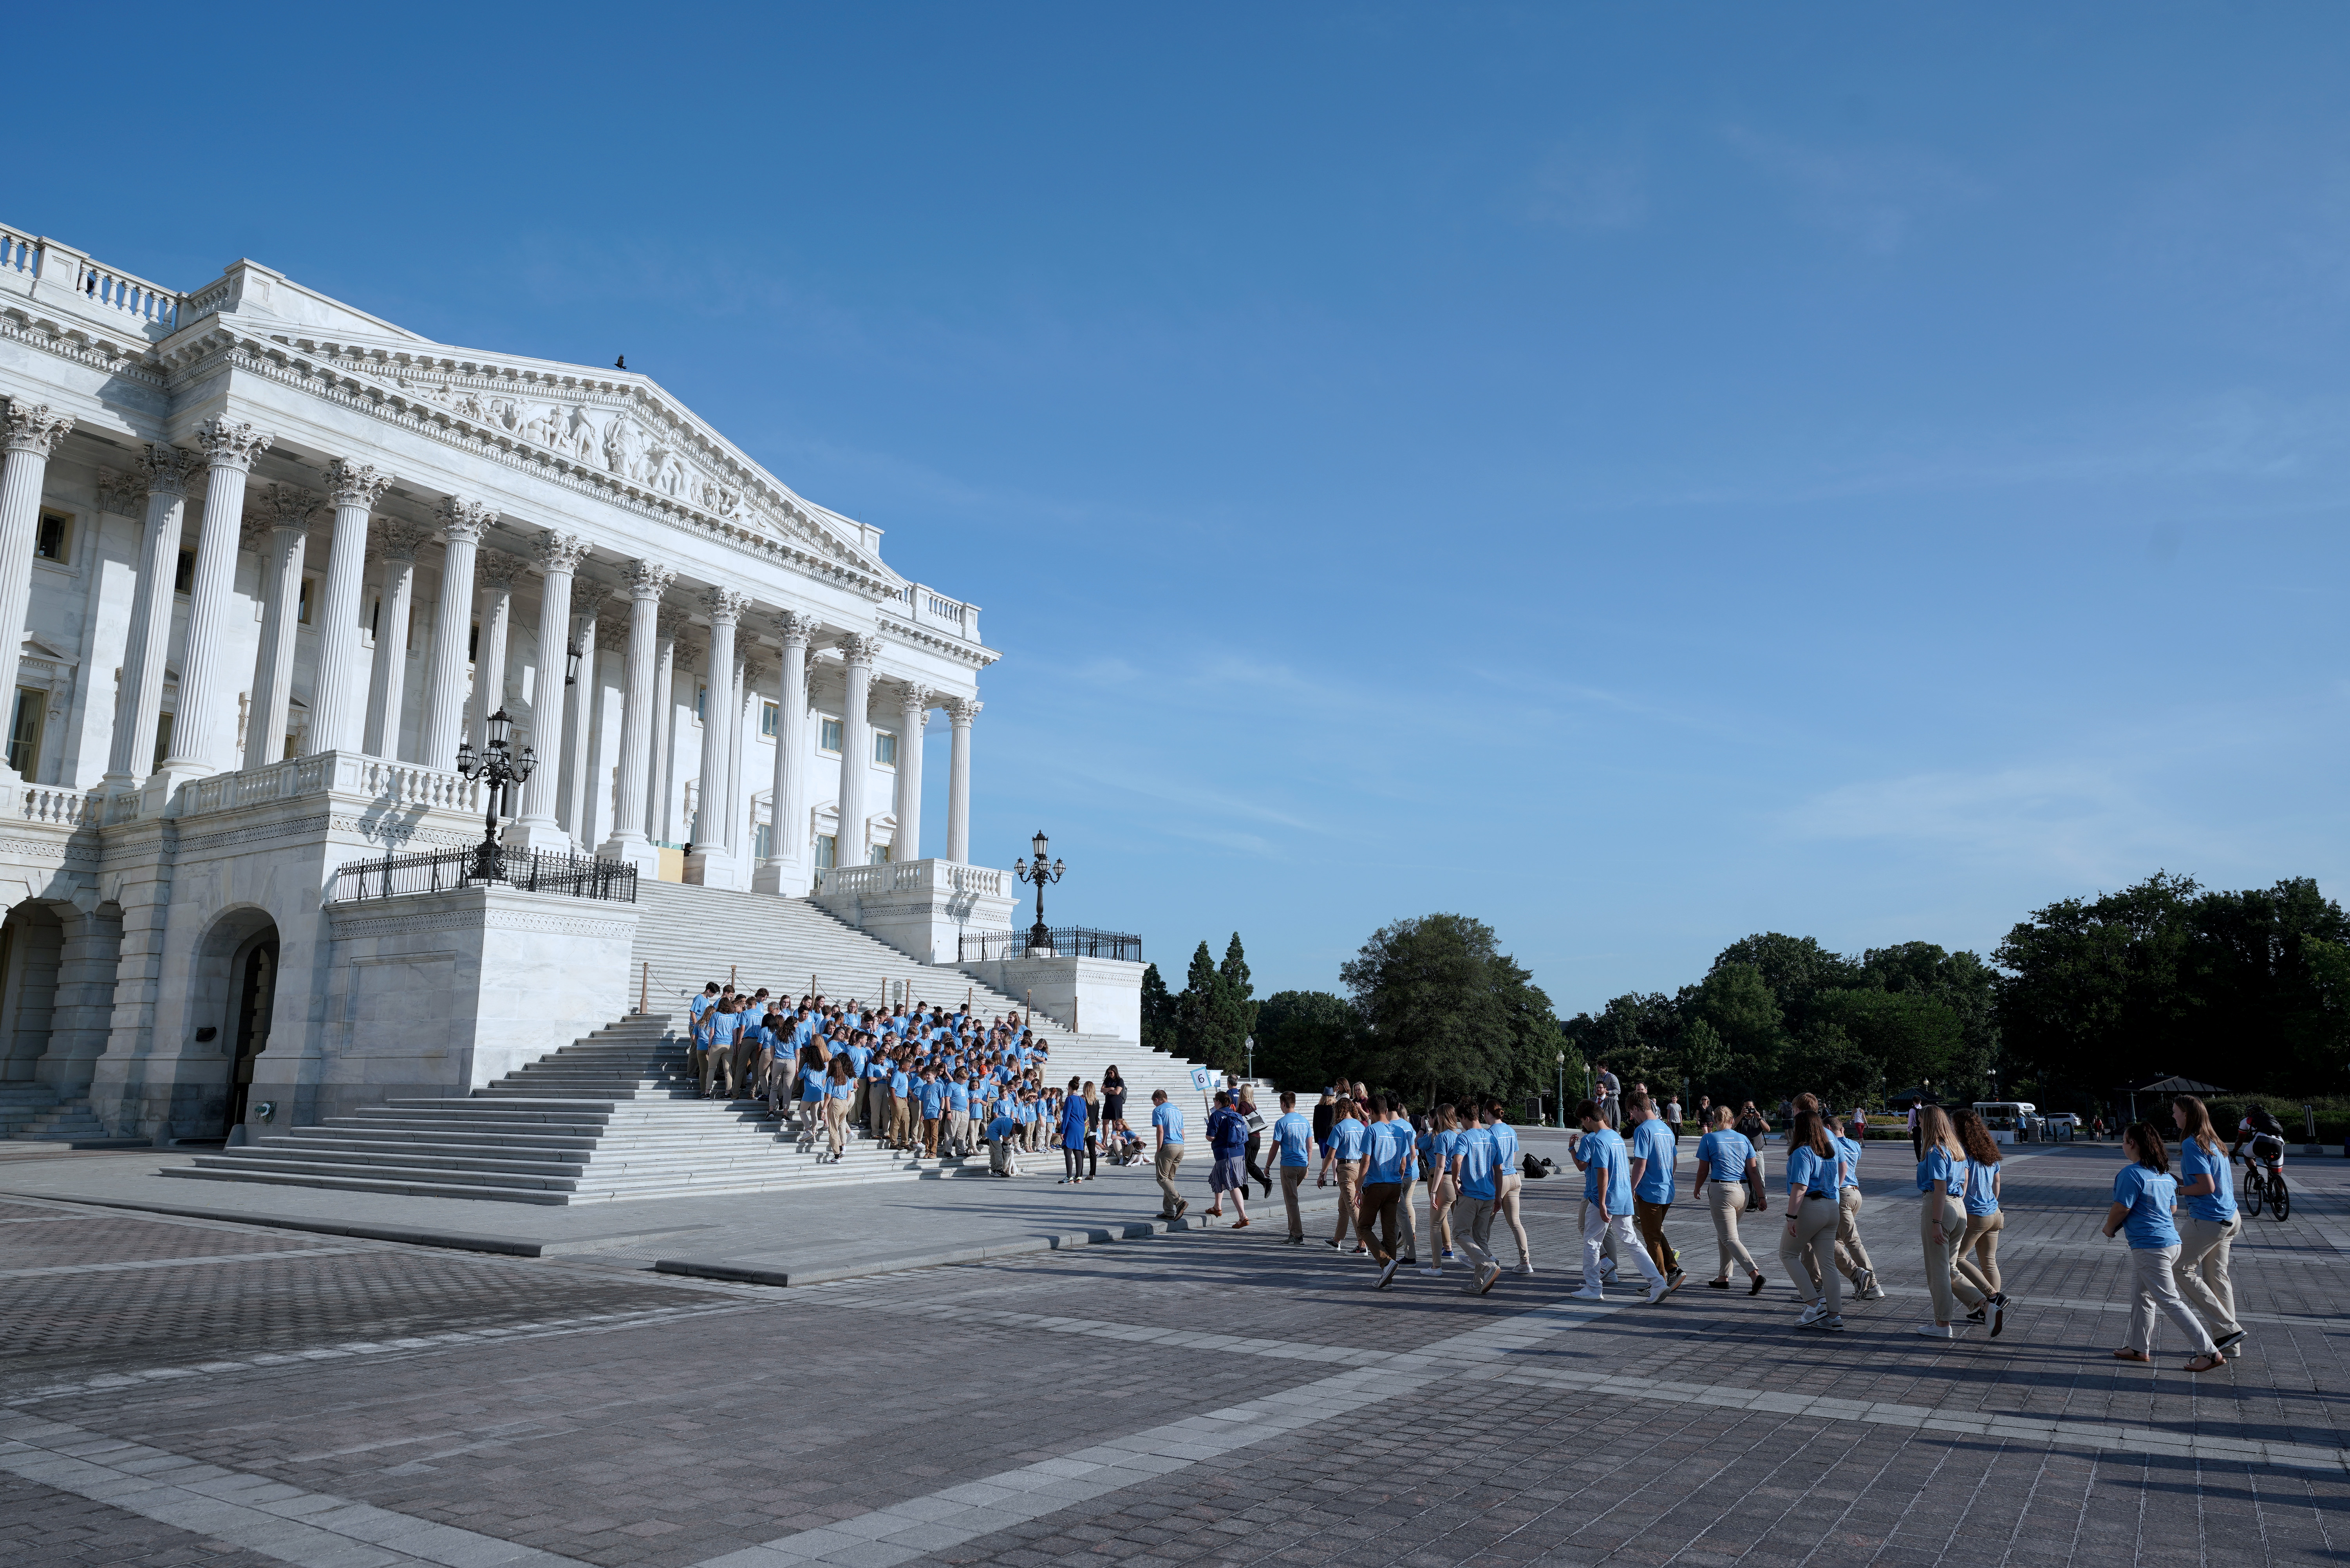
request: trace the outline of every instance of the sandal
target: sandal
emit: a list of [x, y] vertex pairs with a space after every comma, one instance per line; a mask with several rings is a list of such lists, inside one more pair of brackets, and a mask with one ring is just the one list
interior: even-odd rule
[[2183, 1369], [2190, 1373], [2201, 1373], [2218, 1369], [2225, 1366], [2225, 1356], [2216, 1354], [2201, 1354], [2186, 1364]]
[[2121, 1361], [2137, 1363], [2148, 1363], [2153, 1358], [2147, 1354], [2125, 1348], [2115, 1350], [2112, 1354], [2113, 1358]]

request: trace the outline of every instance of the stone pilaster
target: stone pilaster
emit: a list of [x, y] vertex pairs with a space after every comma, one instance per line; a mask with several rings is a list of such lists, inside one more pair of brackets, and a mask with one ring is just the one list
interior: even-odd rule
[[725, 587], [712, 587], [703, 594], [703, 607], [712, 622], [709, 644], [707, 693], [704, 704], [701, 769], [691, 839], [693, 849], [687, 861], [686, 879], [708, 886], [734, 888], [742, 885], [727, 844], [726, 807], [733, 761], [729, 718], [734, 708], [732, 684], [736, 668], [734, 646], [737, 625], [749, 602], [746, 595]]

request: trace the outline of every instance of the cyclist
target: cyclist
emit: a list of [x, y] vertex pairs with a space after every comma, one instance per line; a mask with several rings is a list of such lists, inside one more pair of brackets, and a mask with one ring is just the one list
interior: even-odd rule
[[2232, 1161], [2249, 1142], [2251, 1151], [2247, 1162], [2255, 1179], [2261, 1179], [2263, 1170], [2282, 1183], [2285, 1130], [2277, 1117], [2258, 1102], [2250, 1105], [2229, 1150]]

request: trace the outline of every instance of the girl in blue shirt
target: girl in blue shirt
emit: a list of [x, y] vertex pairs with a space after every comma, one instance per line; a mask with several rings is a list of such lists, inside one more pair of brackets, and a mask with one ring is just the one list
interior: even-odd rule
[[1779, 1245], [1780, 1261], [1806, 1306], [1797, 1326], [1840, 1330], [1845, 1326], [1840, 1314], [1843, 1278], [1835, 1266], [1834, 1251], [1836, 1228], [1841, 1217], [1842, 1160], [1815, 1108], [1805, 1106], [1795, 1111], [1790, 1133], [1786, 1171], [1788, 1192], [1785, 1228]]
[[1916, 1333], [1928, 1337], [1952, 1338], [1959, 1336], [1960, 1302], [1970, 1313], [1985, 1300], [1968, 1280], [1955, 1273], [1952, 1264], [1965, 1232], [1965, 1214], [1960, 1199], [1965, 1190], [1966, 1155], [1946, 1112], [1939, 1106], [1924, 1106], [1918, 1108], [1917, 1132], [1921, 1157], [1916, 1167], [1917, 1189], [1921, 1193], [1919, 1234], [1933, 1304], [1933, 1323], [1918, 1326]]
[[2119, 1232], [2126, 1236], [2135, 1287], [2126, 1345], [2112, 1354], [2119, 1361], [2149, 1363], [2158, 1308], [2181, 1329], [2197, 1353], [2184, 1369], [2198, 1374], [2225, 1365], [2209, 1334], [2180, 1296], [2172, 1272], [2182, 1248], [2172, 1217], [2178, 1185], [2171, 1176], [2162, 1139], [2151, 1124], [2131, 1124], [2123, 1134], [2124, 1151], [2130, 1160], [2114, 1179], [2113, 1202], [2102, 1228], [2106, 1239]]
[[1460, 1122], [1456, 1107], [1449, 1103], [1437, 1106], [1422, 1153], [1430, 1172], [1429, 1240], [1420, 1272], [1430, 1277], [1440, 1275], [1440, 1262], [1455, 1260], [1449, 1211], [1460, 1193], [1453, 1166], [1460, 1141]]
[[1969, 1108], [1952, 1114], [1953, 1126], [1969, 1157], [1961, 1203], [1967, 1216], [1954, 1266], [1962, 1277], [1982, 1294], [1987, 1304], [1970, 1313], [1970, 1322], [1989, 1320], [1991, 1336], [2002, 1334], [2006, 1303], [1996, 1252], [2003, 1222], [2000, 1203], [2000, 1149], [1979, 1114]]
[[1733, 1114], [1727, 1105], [1713, 1106], [1708, 1116], [1710, 1127], [1698, 1142], [1692, 1198], [1707, 1206], [1715, 1228], [1719, 1262], [1717, 1276], [1709, 1282], [1710, 1288], [1728, 1289], [1733, 1263], [1751, 1276], [1750, 1296], [1761, 1293], [1766, 1278], [1740, 1238], [1737, 1228], [1747, 1199], [1746, 1178], [1757, 1156], [1750, 1139], [1731, 1127]]
[[2178, 1219], [2182, 1248], [2172, 1274], [2183, 1298], [2199, 1314], [2218, 1348], [2231, 1359], [2240, 1356], [2246, 1332], [2236, 1320], [2230, 1265], [2230, 1248], [2241, 1224], [2231, 1183], [2230, 1164], [2203, 1101], [2185, 1095], [2173, 1100], [2173, 1116], [2181, 1137], [2178, 1192], [2184, 1210]]

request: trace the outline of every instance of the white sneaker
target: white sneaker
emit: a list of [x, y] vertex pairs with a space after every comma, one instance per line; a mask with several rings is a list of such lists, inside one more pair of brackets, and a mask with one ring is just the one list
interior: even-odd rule
[[1593, 1287], [1585, 1287], [1569, 1293], [1568, 1299], [1599, 1302], [1607, 1300], [1603, 1291]]
[[1929, 1323], [1918, 1325], [1914, 1331], [1918, 1335], [1940, 1339], [1951, 1339], [1957, 1337], [1957, 1332], [1953, 1326]]
[[1442, 1272], [1440, 1267], [1430, 1266], [1420, 1268], [1418, 1272], [1424, 1276], [1432, 1277], [1440, 1277]]
[[1655, 1304], [1662, 1301], [1669, 1293], [1670, 1286], [1664, 1279], [1657, 1279], [1651, 1282], [1646, 1300], [1648, 1304]]
[[1609, 1283], [1620, 1282], [1617, 1266], [1612, 1259], [1602, 1260], [1601, 1275], [1604, 1282]]
[[1806, 1306], [1799, 1316], [1797, 1327], [1815, 1327], [1825, 1320], [1827, 1315], [1824, 1303], [1814, 1302]]
[[1516, 1266], [1515, 1272], [1522, 1275], [1532, 1275], [1535, 1270], [1530, 1262], [1523, 1262]]

